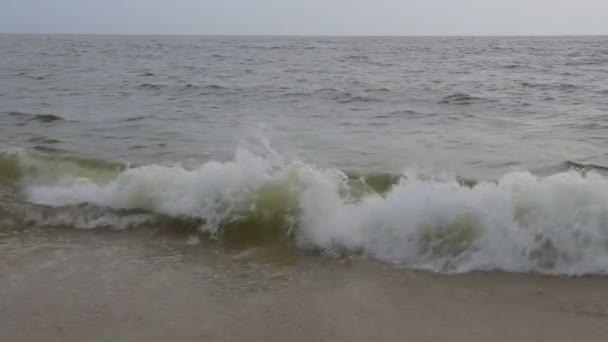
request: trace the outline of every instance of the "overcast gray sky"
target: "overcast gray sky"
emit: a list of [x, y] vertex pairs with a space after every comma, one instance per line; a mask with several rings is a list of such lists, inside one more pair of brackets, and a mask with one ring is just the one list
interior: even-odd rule
[[234, 34], [317, 35], [577, 35], [608, 34], [608, 0], [0, 0], [0, 32], [43, 33], [176, 34]]

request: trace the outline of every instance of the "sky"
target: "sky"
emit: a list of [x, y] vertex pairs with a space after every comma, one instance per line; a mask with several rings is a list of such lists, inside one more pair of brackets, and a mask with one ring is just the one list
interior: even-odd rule
[[142, 34], [272, 35], [608, 35], [608, 0], [0, 0], [0, 32], [9, 33]]

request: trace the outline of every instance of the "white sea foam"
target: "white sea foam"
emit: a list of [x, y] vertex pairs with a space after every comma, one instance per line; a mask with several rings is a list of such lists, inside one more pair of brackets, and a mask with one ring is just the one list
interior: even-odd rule
[[[466, 272], [478, 270], [496, 270], [576, 275], [608, 273], [608, 178], [591, 172], [584, 175], [573, 171], [540, 178], [528, 172], [511, 172], [495, 182], [480, 183], [473, 187], [462, 185], [455, 178], [429, 179], [407, 171], [403, 178], [385, 193], [369, 193], [363, 196], [352, 196], [348, 176], [336, 169], [323, 169], [297, 162], [286, 162], [241, 150], [231, 162], [209, 161], [194, 169], [187, 169], [178, 165], [170, 166], [152, 165], [130, 168], [119, 173], [113, 180], [101, 182], [87, 177], [70, 176], [48, 182], [24, 182], [24, 192], [33, 204], [58, 207], [79, 205], [85, 203], [116, 209], [138, 209], [178, 218], [194, 218], [203, 221], [201, 229], [214, 233], [259, 211], [272, 209], [291, 216], [296, 243], [301, 247], [337, 252], [360, 253], [408, 267], [444, 272]], [[267, 195], [268, 189], [282, 193], [270, 209], [260, 197]]]

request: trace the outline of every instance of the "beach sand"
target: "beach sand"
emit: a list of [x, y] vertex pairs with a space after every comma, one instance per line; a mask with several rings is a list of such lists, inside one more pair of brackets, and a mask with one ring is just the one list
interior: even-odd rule
[[26, 231], [3, 237], [0, 243], [0, 341], [363, 341], [608, 341], [608, 297], [606, 278], [571, 278], [491, 273], [460, 275], [442, 275], [398, 269], [393, 266], [357, 259], [334, 259], [299, 251], [286, 251], [257, 247], [229, 250], [215, 243], [198, 244], [194, 239], [146, 230], [123, 232], [98, 232], [51, 229]]

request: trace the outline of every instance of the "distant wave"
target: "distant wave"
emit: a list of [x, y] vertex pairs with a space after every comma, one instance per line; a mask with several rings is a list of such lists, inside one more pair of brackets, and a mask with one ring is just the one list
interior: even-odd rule
[[376, 66], [386, 67], [395, 65], [394, 63], [390, 63], [380, 62], [376, 60], [373, 60], [370, 56], [364, 55], [350, 55], [340, 58], [342, 59], [338, 59], [342, 62], [358, 62]]
[[[283, 93], [281, 97], [315, 97], [328, 99], [334, 101], [339, 104], [361, 103], [378, 102], [382, 100], [379, 98], [367, 95], [357, 94], [333, 88], [322, 88], [317, 90], [307, 91], [295, 91]], [[385, 88], [379, 89], [369, 89], [365, 91], [368, 93], [372, 93], [376, 92], [381, 93], [391, 91]]]
[[56, 139], [43, 136], [36, 136], [29, 139], [28, 140], [29, 142], [42, 144], [47, 145], [49, 145], [61, 143], [61, 140]]
[[337, 103], [344, 104], [355, 103], [359, 102], [362, 103], [377, 102], [382, 101], [379, 99], [374, 97], [359, 95], [354, 95], [350, 93], [344, 93], [334, 97], [333, 98]]
[[369, 88], [365, 89], [366, 92], [375, 93], [387, 93], [392, 91], [388, 88], [384, 87], [380, 88]]
[[179, 84], [173, 84], [173, 85], [157, 83], [142, 83], [136, 87], [141, 90], [149, 90], [169, 92], [175, 94], [182, 92], [188, 92], [196, 90], [202, 90], [205, 92], [201, 95], [206, 95], [222, 91], [231, 91], [232, 89], [220, 85], [214, 84], [203, 85], [191, 83]]
[[30, 121], [33, 121], [45, 123], [50, 123], [58, 121], [65, 121], [65, 119], [58, 115], [49, 113], [43, 114], [39, 114], [20, 112], [12, 111], [10, 112], [5, 112], [10, 116], [17, 117], [26, 119]]
[[520, 64], [507, 64], [502, 66], [504, 67], [502, 68], [509, 69], [516, 69], [525, 67], [524, 65]]
[[525, 82], [525, 81], [520, 83], [524, 87], [532, 88], [547, 89], [562, 91], [573, 91], [580, 88], [579, 86], [574, 84], [568, 83], [559, 82], [555, 83], [541, 83]]
[[125, 122], [129, 122], [138, 121], [144, 120], [148, 118], [148, 116], [137, 116], [133, 117], [127, 118], [121, 121]]
[[209, 84], [211, 85], [207, 85], [203, 88], [207, 89], [212, 90], [225, 90], [229, 89], [229, 88], [215, 84]]
[[164, 88], [168, 86], [164, 84], [152, 83], [142, 83], [136, 88], [140, 89], [144, 89], [157, 90], [159, 90]]
[[471, 104], [480, 100], [480, 98], [464, 93], [457, 93], [446, 96], [439, 101], [440, 104], [448, 104], [463, 105], [467, 105]]
[[386, 118], [396, 117], [409, 116], [413, 116], [422, 115], [422, 113], [417, 112], [413, 110], [396, 110], [398, 111], [393, 111], [389, 113], [376, 115], [375, 118], [381, 118], [379, 119]]

